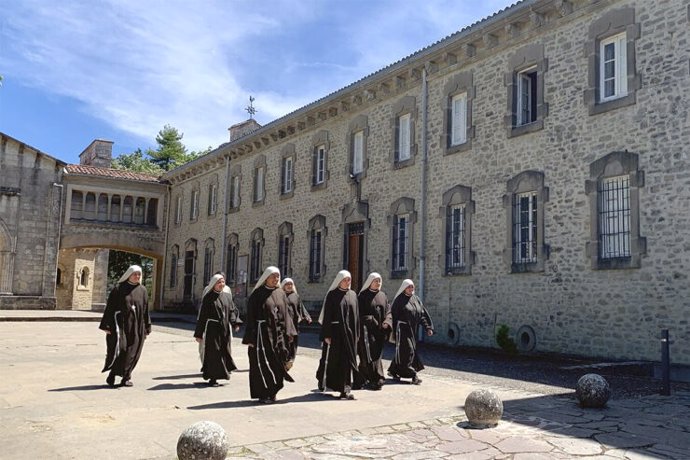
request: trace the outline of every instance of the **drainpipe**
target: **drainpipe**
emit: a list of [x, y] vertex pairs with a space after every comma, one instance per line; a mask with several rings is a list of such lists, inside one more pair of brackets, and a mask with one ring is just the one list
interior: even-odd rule
[[427, 178], [428, 170], [427, 127], [428, 122], [427, 109], [427, 98], [428, 88], [426, 67], [422, 69], [422, 92], [421, 96], [422, 124], [421, 140], [422, 144], [421, 199], [420, 207], [421, 223], [420, 246], [420, 267], [417, 294], [424, 303], [425, 298], [425, 285], [426, 253], [427, 213]]
[[[221, 252], [221, 264], [220, 269], [224, 271], [225, 266], [226, 268], [227, 246], [227, 236], [228, 214], [228, 199], [229, 189], [230, 167], [230, 159], [229, 154], [226, 158], [226, 168], [225, 187], [223, 203], [224, 210], [223, 211], [223, 223], [221, 241], [222, 241]], [[227, 272], [225, 276], [228, 276]]]
[[161, 266], [162, 264], [162, 272], [160, 277], [161, 281], [159, 292], [159, 310], [165, 311], [164, 304], [165, 277], [167, 265], [171, 263], [171, 262], [167, 256], [169, 237], [170, 219], [172, 206], [171, 197], [171, 189], [172, 185], [169, 181], [166, 188], [167, 202], [167, 210], [165, 226], [164, 251]]
[[[52, 185], [55, 189], [59, 190], [59, 202], [58, 211], [57, 226], [56, 245], [55, 266], [53, 272], [53, 277], [55, 277], [57, 272], [59, 259], [60, 249], [60, 243], [62, 223], [63, 215], [62, 217], [63, 201], [63, 192], [64, 188], [62, 184], [54, 182]], [[57, 287], [54, 283], [53, 294], [56, 298], [56, 309], [57, 307], [57, 302], [56, 289]], [[42, 296], [44, 295], [43, 290], [44, 289], [42, 286]], [[45, 275], [43, 278], [45, 279]]]

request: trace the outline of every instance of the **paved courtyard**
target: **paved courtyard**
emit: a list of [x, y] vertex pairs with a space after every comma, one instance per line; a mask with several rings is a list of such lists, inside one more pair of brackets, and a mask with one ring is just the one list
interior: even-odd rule
[[[197, 348], [187, 324], [157, 322], [145, 346], [143, 355], [133, 377], [134, 387], [110, 389], [104, 383], [105, 374], [100, 374], [104, 356], [104, 339], [92, 313], [67, 315], [73, 321], [6, 321], [0, 321], [0, 459], [108, 459], [175, 459], [177, 438], [184, 429], [197, 421], [208, 420], [221, 424], [229, 436], [228, 458], [286, 459], [312, 458], [333, 460], [351, 458], [425, 459], [430, 458], [467, 459], [612, 458], [690, 458], [690, 390], [676, 386], [671, 397], [648, 394], [613, 398], [605, 410], [583, 410], [576, 405], [571, 388], [502, 377], [477, 377], [430, 366], [424, 373], [421, 386], [390, 382], [382, 391], [356, 391], [356, 401], [337, 400], [332, 394], [316, 392], [314, 374], [320, 355], [308, 333], [291, 372], [297, 382], [285, 386], [276, 405], [258, 405], [249, 399], [246, 348], [235, 338], [233, 354], [240, 369], [223, 387], [207, 387], [200, 378]], [[465, 397], [477, 388], [492, 388], [504, 401], [504, 417], [497, 427], [483, 430], [469, 429], [463, 409]]]

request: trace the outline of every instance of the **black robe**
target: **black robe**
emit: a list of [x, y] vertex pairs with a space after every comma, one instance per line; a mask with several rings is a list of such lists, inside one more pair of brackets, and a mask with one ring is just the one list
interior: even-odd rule
[[[310, 318], [310, 314], [304, 306], [299, 295], [294, 291], [289, 294], [287, 294], [289, 315], [296, 329], [297, 333], [299, 333], [298, 325], [302, 321]], [[298, 345], [298, 336], [295, 336], [292, 342], [288, 344], [288, 360], [294, 361]]]
[[357, 356], [357, 345], [359, 338], [359, 315], [356, 292], [349, 290], [343, 290], [337, 287], [327, 294], [324, 307], [324, 315], [322, 324], [321, 335], [322, 340], [326, 338], [331, 338], [331, 344], [324, 344], [322, 361], [317, 372], [317, 378], [319, 382], [319, 388], [329, 388], [335, 391], [345, 392], [352, 386], [353, 374], [356, 378], [358, 373]]
[[358, 295], [359, 314], [361, 325], [361, 338], [358, 345], [359, 365], [359, 372], [363, 380], [362, 384], [367, 383], [374, 385], [381, 385], [385, 379], [381, 357], [384, 349], [384, 345], [388, 340], [392, 326], [392, 320], [390, 312], [390, 307], [387, 297], [383, 291], [374, 291], [367, 289]]
[[393, 332], [395, 336], [395, 353], [388, 371], [394, 377], [414, 378], [417, 372], [425, 368], [417, 351], [416, 334], [420, 323], [424, 330], [433, 329], [432, 321], [428, 312], [418, 297], [414, 294], [410, 297], [401, 292], [395, 299], [391, 308], [393, 324]]
[[211, 290], [203, 298], [195, 331], [194, 337], [204, 339], [204, 355], [202, 370], [204, 379], [230, 379], [230, 372], [237, 369], [231, 354], [232, 328], [242, 323], [238, 310], [234, 304], [231, 295], [225, 292], [218, 292]]
[[287, 342], [296, 335], [296, 331], [288, 313], [287, 298], [281, 288], [270, 289], [265, 286], [261, 286], [254, 290], [248, 299], [247, 310], [246, 328], [242, 343], [254, 346], [248, 347], [250, 392], [251, 398], [264, 399], [274, 397], [283, 386], [283, 380], [294, 381], [284, 368], [288, 357]]
[[141, 354], [146, 336], [151, 332], [151, 322], [149, 313], [146, 288], [140, 284], [134, 285], [125, 280], [113, 288], [108, 297], [106, 307], [99, 328], [110, 332], [106, 337], [107, 350], [105, 364], [101, 372], [109, 371], [113, 375], [122, 376], [124, 380], [129, 380]]

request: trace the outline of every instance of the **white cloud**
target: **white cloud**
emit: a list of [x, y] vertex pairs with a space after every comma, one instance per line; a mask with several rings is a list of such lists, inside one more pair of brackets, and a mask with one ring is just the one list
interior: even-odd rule
[[[400, 2], [391, 0], [269, 1], [260, 2], [237, 0], [164, 1], [116, 0], [105, 1], [69, 0], [49, 4], [41, 0], [29, 0], [15, 3], [2, 23], [2, 66], [27, 86], [34, 86], [80, 101], [89, 114], [149, 142], [166, 123], [185, 133], [184, 142], [193, 151], [226, 142], [229, 125], [245, 120], [249, 94], [256, 96], [257, 119], [264, 124], [382, 68], [479, 18], [463, 12], [462, 5], [475, 5], [472, 1], [426, 0]], [[485, 16], [508, 2], [494, 2], [492, 8], [479, 16]]]

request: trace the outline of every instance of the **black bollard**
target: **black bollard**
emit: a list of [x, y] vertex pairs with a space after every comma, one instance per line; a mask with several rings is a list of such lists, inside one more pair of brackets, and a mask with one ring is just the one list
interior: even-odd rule
[[668, 329], [663, 329], [661, 332], [661, 362], [662, 384], [661, 395], [670, 396], [671, 392], [670, 387], [670, 356], [669, 347], [670, 343], [669, 338], [669, 333]]

